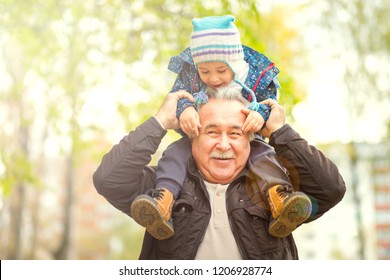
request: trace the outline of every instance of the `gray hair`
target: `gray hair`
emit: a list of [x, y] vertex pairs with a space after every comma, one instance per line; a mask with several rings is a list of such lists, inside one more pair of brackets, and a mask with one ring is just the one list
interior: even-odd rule
[[230, 86], [219, 88], [215, 90], [211, 88], [207, 87], [207, 93], [209, 97], [209, 98], [213, 98], [221, 100], [235, 100], [241, 102], [244, 106], [248, 106], [250, 103], [248, 100], [243, 97], [241, 92], [242, 88], [241, 86], [234, 86], [230, 85]]
[[[242, 91], [242, 87], [234, 86], [231, 85], [229, 86], [216, 89], [213, 89], [209, 87], [208, 86], [206, 90], [208, 98], [211, 98], [219, 100], [226, 100], [237, 101], [241, 102], [246, 108], [250, 103], [250, 102], [242, 96], [241, 89]], [[249, 132], [248, 136], [250, 141], [254, 140], [255, 136], [254, 132]], [[197, 111], [201, 110], [200, 109], [204, 104], [197, 104]]]

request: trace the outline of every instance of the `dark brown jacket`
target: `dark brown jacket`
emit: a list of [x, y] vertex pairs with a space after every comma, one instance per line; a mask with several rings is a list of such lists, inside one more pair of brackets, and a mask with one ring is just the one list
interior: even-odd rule
[[[166, 132], [162, 129], [154, 118], [150, 118], [126, 136], [104, 156], [101, 164], [93, 175], [94, 184], [98, 192], [102, 195], [115, 207], [130, 216], [130, 206], [135, 197], [153, 187], [156, 167], [147, 166]], [[243, 259], [298, 259], [298, 253], [292, 234], [285, 238], [277, 238], [268, 233], [270, 218], [270, 212], [267, 203], [264, 202], [256, 185], [256, 177], [251, 171], [252, 162], [248, 162], [247, 166], [229, 186], [226, 195], [227, 211], [231, 227]], [[346, 191], [344, 182], [336, 166], [319, 151], [304, 140], [287, 124], [271, 135], [270, 145], [258, 140], [257, 145], [262, 145], [271, 152], [275, 151], [278, 157], [287, 169], [294, 188], [304, 192], [311, 198], [313, 206], [313, 212], [307, 222], [315, 220], [341, 201]], [[146, 232], [144, 239], [140, 259], [194, 259], [209, 222], [211, 211], [207, 190], [193, 160], [188, 165], [187, 176], [180, 194], [174, 205], [172, 215], [175, 232], [174, 236], [168, 240], [160, 241], [153, 238]]]

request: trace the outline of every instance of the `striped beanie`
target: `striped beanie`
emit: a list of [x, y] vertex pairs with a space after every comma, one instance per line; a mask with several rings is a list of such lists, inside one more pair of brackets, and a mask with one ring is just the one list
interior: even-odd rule
[[235, 19], [233, 15], [228, 15], [224, 16], [213, 16], [201, 18], [195, 18], [192, 20], [193, 28], [190, 43], [191, 54], [195, 65], [204, 62], [219, 61], [227, 63], [230, 67], [236, 61], [243, 61], [244, 57], [243, 50], [240, 38], [240, 34], [234, 23]]

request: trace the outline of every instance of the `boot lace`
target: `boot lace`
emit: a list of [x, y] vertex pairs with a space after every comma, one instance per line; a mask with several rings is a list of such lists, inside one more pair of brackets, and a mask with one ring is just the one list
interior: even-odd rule
[[287, 187], [283, 186], [279, 186], [277, 189], [277, 194], [280, 198], [284, 199], [288, 197], [290, 193], [288, 191]]
[[157, 190], [152, 190], [150, 196], [156, 200], [162, 200], [164, 198], [165, 190], [161, 189], [155, 189]]

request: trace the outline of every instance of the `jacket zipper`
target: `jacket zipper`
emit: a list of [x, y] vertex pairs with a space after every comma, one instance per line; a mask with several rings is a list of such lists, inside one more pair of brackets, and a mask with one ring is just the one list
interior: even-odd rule
[[[233, 235], [235, 239], [242, 259], [247, 259], [247, 257], [242, 247], [241, 241], [238, 237], [238, 234], [235, 227], [234, 227], [232, 223], [231, 216], [228, 214], [228, 218], [229, 224], [232, 231]], [[228, 187], [227, 192], [226, 190], [225, 198], [226, 210], [229, 214], [229, 190], [234, 183], [233, 181]], [[239, 182], [235, 183], [238, 184], [238, 183]]]
[[267, 71], [268, 72], [274, 65], [274, 63], [271, 63], [271, 64], [267, 66], [264, 70], [260, 72], [259, 76], [255, 84], [252, 89], [253, 92], [255, 92], [261, 79]]
[[[195, 259], [197, 252], [199, 248], [200, 244], [204, 238], [207, 228], [208, 225], [210, 221], [210, 216], [209, 216], [207, 221], [204, 225], [203, 228], [203, 232], [198, 240], [197, 240], [194, 252], [192, 254], [192, 259]], [[205, 194], [208, 202], [209, 208], [209, 213], [211, 213], [210, 199], [204, 183], [203, 178], [200, 177], [196, 174], [192, 173], [196, 178], [201, 187]]]

